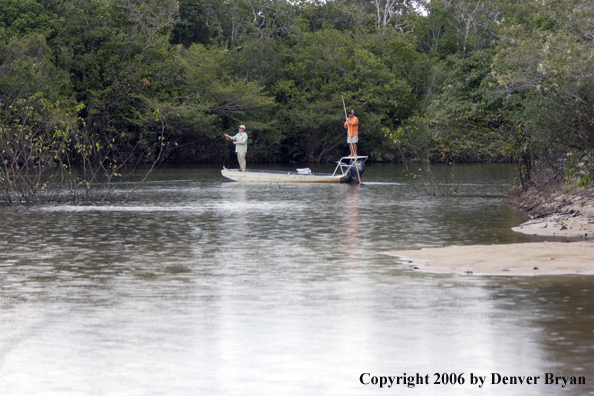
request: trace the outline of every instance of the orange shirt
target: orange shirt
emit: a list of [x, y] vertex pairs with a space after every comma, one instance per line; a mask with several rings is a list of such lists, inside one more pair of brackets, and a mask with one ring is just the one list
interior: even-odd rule
[[347, 121], [345, 121], [344, 126], [345, 129], [348, 129], [347, 136], [350, 137], [358, 136], [358, 127], [359, 121], [357, 117], [353, 115], [353, 116], [349, 117]]

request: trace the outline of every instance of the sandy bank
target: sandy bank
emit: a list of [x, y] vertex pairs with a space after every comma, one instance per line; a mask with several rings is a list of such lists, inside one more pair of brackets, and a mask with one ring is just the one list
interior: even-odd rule
[[590, 238], [594, 237], [594, 187], [586, 189], [575, 188], [565, 191], [563, 187], [565, 183], [550, 190], [544, 188], [540, 190], [532, 189], [514, 200], [514, 206], [528, 214], [533, 219], [513, 229], [514, 231], [526, 234], [531, 234], [547, 236], [576, 237]]
[[398, 257], [406, 264], [414, 265], [416, 270], [435, 273], [453, 273], [465, 275], [518, 276], [553, 275], [580, 274], [594, 275], [594, 242], [547, 242], [501, 245], [490, 245], [456, 246], [416, 250], [390, 251], [385, 254]]
[[589, 216], [585, 216], [578, 214], [573, 215], [563, 214], [556, 214], [528, 221], [517, 227], [512, 228], [513, 231], [526, 234], [549, 236], [574, 237], [581, 237], [585, 239], [594, 237], [594, 221]]

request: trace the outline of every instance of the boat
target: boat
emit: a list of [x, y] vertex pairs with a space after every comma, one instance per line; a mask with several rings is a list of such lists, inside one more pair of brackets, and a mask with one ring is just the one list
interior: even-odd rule
[[343, 157], [337, 161], [337, 165], [333, 173], [314, 173], [308, 168], [299, 168], [294, 171], [252, 170], [247, 170], [243, 172], [238, 169], [228, 169], [224, 167], [221, 171], [222, 176], [234, 181], [239, 182], [274, 183], [336, 183], [359, 182], [365, 168], [364, 164], [368, 157], [366, 156], [349, 156]]

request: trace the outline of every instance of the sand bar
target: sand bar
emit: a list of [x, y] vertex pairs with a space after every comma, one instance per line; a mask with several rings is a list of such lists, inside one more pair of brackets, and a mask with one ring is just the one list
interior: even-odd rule
[[389, 251], [385, 254], [398, 257], [406, 264], [414, 266], [415, 270], [436, 273], [452, 273], [470, 276], [482, 275], [497, 276], [576, 275], [594, 275], [594, 242], [584, 241], [582, 242], [547, 242], [493, 245], [455, 246], [417, 250]]
[[555, 214], [543, 218], [535, 219], [526, 222], [517, 227], [512, 228], [513, 231], [525, 234], [549, 236], [594, 238], [594, 222], [592, 218], [578, 215], [569, 215]]

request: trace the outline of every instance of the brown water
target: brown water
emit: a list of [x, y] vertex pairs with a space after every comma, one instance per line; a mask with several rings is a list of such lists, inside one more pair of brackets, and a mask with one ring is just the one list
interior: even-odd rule
[[[524, 221], [523, 216], [508, 206], [504, 194], [514, 180], [514, 168], [504, 165], [474, 165], [462, 167], [459, 194], [453, 198], [434, 198], [418, 194], [400, 166], [369, 164], [362, 185], [245, 185], [224, 181], [215, 167], [161, 170], [126, 204], [117, 203], [100, 206], [0, 206], [0, 395], [362, 395], [384, 393], [407, 395], [594, 395], [594, 277], [485, 278], [418, 273], [382, 251], [459, 244], [484, 244], [541, 241], [547, 238], [514, 234], [510, 228]], [[375, 376], [429, 375], [430, 385], [396, 385], [390, 390], [360, 383], [361, 374], [365, 383]], [[492, 385], [492, 372], [505, 376], [541, 376], [537, 385]], [[545, 372], [560, 376], [584, 376], [586, 385], [544, 385]], [[462, 374], [465, 384], [435, 385], [435, 373]], [[470, 374], [487, 377], [483, 388], [470, 384]]]

